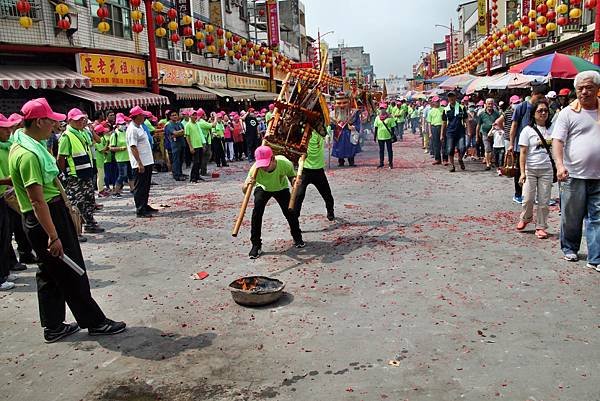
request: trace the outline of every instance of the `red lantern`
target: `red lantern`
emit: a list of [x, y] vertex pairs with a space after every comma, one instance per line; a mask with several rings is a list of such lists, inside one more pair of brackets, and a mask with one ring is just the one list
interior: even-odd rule
[[208, 45], [212, 45], [210, 44], [214, 43], [214, 36], [211, 34], [210, 34], [206, 36], [206, 42]]
[[511, 49], [515, 49], [515, 47], [516, 47], [514, 43], [511, 42], [509, 45], [510, 50]]
[[537, 23], [535, 21], [531, 21], [528, 25], [531, 30], [536, 30], [537, 26]]
[[193, 31], [191, 27], [189, 26], [185, 26], [183, 29], [182, 34], [183, 32], [183, 36], [191, 36], [193, 35]]
[[493, 25], [498, 25], [498, 21], [495, 17], [492, 21]]
[[254, 60], [255, 62], [254, 58], [250, 57], [248, 60], [249, 65], [250, 64], [254, 64]]
[[239, 36], [234, 34], [232, 38], [232, 39], [234, 43], [238, 43], [240, 41], [240, 37]]
[[142, 32], [143, 30], [143, 25], [141, 23], [137, 22], [135, 22], [134, 24], [133, 22], [132, 28], [133, 32], [138, 33]]
[[205, 29], [204, 28], [204, 23], [202, 21], [196, 20], [194, 24], [195, 28], [197, 31]]
[[101, 19], [103, 19], [108, 18], [109, 14], [109, 11], [107, 7], [105, 6], [98, 8], [97, 12], [97, 16]]
[[66, 18], [61, 18], [58, 22], [58, 27], [63, 30], [68, 30], [70, 27], [70, 21]]
[[247, 53], [247, 48], [243, 47], [242, 49], [241, 47], [241, 51], [242, 55], [246, 55]]
[[157, 14], [155, 18], [156, 25], [160, 26], [164, 24], [165, 23], [165, 19], [163, 15], [161, 14]]
[[557, 24], [560, 26], [566, 26], [568, 23], [568, 18], [562, 16], [557, 19]]
[[588, 10], [593, 10], [596, 6], [597, 5], [597, 1], [595, 0], [586, 0], [585, 4], [585, 8], [590, 9]]
[[227, 41], [226, 44], [227, 49], [231, 50], [233, 47], [233, 42], [229, 41]]
[[199, 50], [203, 50], [205, 47], [205, 46], [204, 42], [200, 41], [197, 43], [197, 47]]
[[548, 11], [548, 6], [546, 4], [542, 3], [543, 4], [538, 5], [536, 9], [536, 11], [540, 14], [546, 14]]
[[252, 49], [254, 46], [254, 44], [250, 41], [248, 41], [247, 44], [247, 46], [245, 46], [249, 49]]
[[556, 17], [556, 12], [554, 10], [550, 10], [546, 13], [546, 17], [548, 21], [554, 21]]
[[224, 57], [226, 53], [226, 50], [224, 48], [220, 48], [219, 51], [219, 55], [220, 57]]
[[173, 43], [175, 43], [179, 42], [180, 38], [180, 36], [176, 33], [172, 33], [174, 34], [171, 34], [170, 38]]
[[509, 32], [513, 32], [515, 29], [515, 28], [514, 24], [509, 24], [507, 27], [507, 28]]
[[224, 30], [222, 28], [218, 28], [217, 31], [217, 35], [218, 37], [222, 37], [224, 33]]
[[261, 62], [261, 66], [263, 69], [266, 65], [266, 62], [264, 61]]
[[570, 0], [570, 4], [574, 6], [579, 6], [581, 4], [581, 0]]
[[19, 0], [18, 2], [17, 0], [16, 6], [18, 11], [21, 15], [28, 14], [31, 8], [31, 7], [30, 3], [26, 0]]
[[259, 14], [262, 18], [265, 14], [265, 10], [261, 8], [259, 11]]
[[236, 52], [234, 56], [237, 60], [240, 60], [242, 56], [243, 55], [239, 52]]
[[177, 13], [175, 9], [173, 8], [172, 8], [168, 10], [167, 15], [169, 19], [174, 20], [177, 18]]
[[529, 37], [526, 35], [525, 34], [521, 40], [523, 44], [523, 45], [527, 45], [530, 41]]
[[521, 22], [523, 25], [527, 25], [529, 22], [530, 21], [528, 16], [525, 16], [521, 17]]
[[547, 36], [548, 32], [546, 28], [545, 27], [541, 27], [537, 29], [537, 35], [541, 37]]
[[131, 8], [136, 8], [140, 6], [141, 4], [141, 0], [131, 0], [129, 1], [131, 6], [133, 7]]

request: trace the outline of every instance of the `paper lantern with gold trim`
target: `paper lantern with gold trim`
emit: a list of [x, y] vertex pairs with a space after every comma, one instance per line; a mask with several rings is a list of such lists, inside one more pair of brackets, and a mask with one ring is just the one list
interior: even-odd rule
[[132, 10], [130, 14], [133, 21], [139, 21], [141, 20], [143, 15], [141, 11], [139, 10]]
[[167, 32], [166, 33], [166, 29], [164, 27], [160, 27], [155, 30], [155, 35], [160, 38], [165, 37]]
[[173, 21], [170, 21], [167, 26], [170, 31], [176, 31], [178, 29], [178, 25], [177, 22]]
[[105, 33], [110, 31], [110, 24], [104, 21], [103, 21], [98, 24], [98, 31], [102, 33]]
[[164, 9], [164, 5], [159, 1], [154, 1], [152, 4], [152, 9], [157, 13], [161, 13]]
[[572, 19], [579, 19], [582, 15], [582, 10], [579, 8], [572, 8], [569, 12], [569, 17]]
[[205, 38], [204, 33], [200, 31], [196, 31], [195, 36], [196, 39], [199, 40], [203, 40]]
[[69, 7], [64, 3], [58, 3], [55, 7], [55, 12], [62, 17], [63, 16], [69, 13]]
[[19, 18], [19, 23], [23, 28], [28, 29], [32, 26], [32, 22], [33, 22], [31, 18], [25, 15]]
[[190, 46], [191, 48], [194, 44], [194, 40], [191, 38], [186, 38], [184, 41], [184, 45], [189, 48]]

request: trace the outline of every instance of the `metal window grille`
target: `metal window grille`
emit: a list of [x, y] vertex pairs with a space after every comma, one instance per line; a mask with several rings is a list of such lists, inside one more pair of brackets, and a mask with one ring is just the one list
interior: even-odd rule
[[[131, 26], [132, 24], [130, 14], [130, 6], [128, 0], [109, 0], [105, 4], [109, 11], [109, 16], [104, 21], [110, 24], [111, 28], [107, 34], [117, 37], [128, 39], [132, 39], [132, 31]], [[93, 21], [93, 25], [97, 26], [101, 20], [97, 17], [97, 11], [99, 6], [96, 0], [93, 0], [91, 6]]]
[[[19, 19], [20, 15], [17, 10], [16, 6], [17, 0], [0, 0], [0, 18], [6, 18]], [[41, 4], [39, 0], [31, 0], [30, 2], [31, 8], [28, 16], [34, 20], [42, 20], [42, 13]]]

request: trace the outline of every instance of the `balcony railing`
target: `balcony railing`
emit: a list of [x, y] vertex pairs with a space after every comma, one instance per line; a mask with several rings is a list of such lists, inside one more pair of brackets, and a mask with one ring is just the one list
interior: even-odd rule
[[[17, 0], [0, 0], [0, 18], [18, 19], [20, 16], [16, 6]], [[42, 19], [42, 14], [41, 3], [37, 0], [30, 0], [29, 2], [31, 6], [28, 16], [34, 20], [38, 20]]]

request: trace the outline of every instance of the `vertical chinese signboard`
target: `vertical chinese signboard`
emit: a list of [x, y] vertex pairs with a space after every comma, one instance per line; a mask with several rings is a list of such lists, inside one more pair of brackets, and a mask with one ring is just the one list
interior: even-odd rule
[[487, 33], [487, 0], [478, 0], [478, 20], [477, 24], [478, 28], [478, 33], [481, 35], [486, 35]]
[[448, 64], [452, 63], [452, 49], [451, 36], [449, 35], [445, 35], [446, 55], [446, 59], [448, 63]]
[[278, 48], [280, 40], [279, 21], [278, 8], [278, 4], [276, 0], [267, 0], [266, 6], [267, 10], [267, 22], [269, 41], [269, 46], [272, 48]]
[[521, 15], [524, 16], [528, 15], [528, 14], [531, 9], [531, 1], [533, 0], [522, 0], [522, 2]]
[[[176, 4], [178, 15], [180, 20], [183, 15], [187, 15], [190, 16], [191, 14], [191, 10], [190, 1], [188, 0], [176, 0]], [[179, 34], [183, 36], [183, 32], [184, 26], [180, 24], [179, 27]]]
[[83, 75], [90, 78], [93, 87], [131, 87], [144, 88], [147, 86], [146, 79], [147, 75], [146, 68], [146, 61], [144, 60], [127, 57], [115, 56], [99, 54], [79, 53], [76, 57], [77, 71]]

